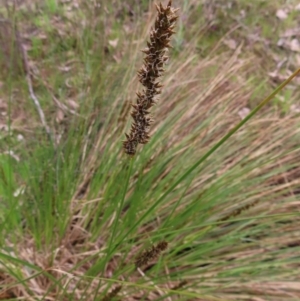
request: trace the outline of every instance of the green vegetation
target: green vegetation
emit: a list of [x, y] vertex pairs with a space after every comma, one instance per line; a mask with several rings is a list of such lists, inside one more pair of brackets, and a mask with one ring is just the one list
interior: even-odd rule
[[[136, 73], [142, 66], [144, 49], [156, 17], [153, 1], [91, 1], [25, 0], [0, 6], [0, 64], [2, 69], [0, 86], [0, 300], [265, 300], [299, 300], [299, 195], [300, 189], [299, 144], [299, 77], [284, 83], [299, 67], [298, 35], [295, 31], [299, 6], [297, 1], [173, 1], [181, 9], [162, 81], [162, 94], [151, 111], [154, 118], [149, 143], [139, 146], [133, 158], [123, 153], [122, 142], [130, 129], [130, 103], [136, 101], [136, 92], [140, 89]], [[278, 93], [271, 99], [266, 97], [273, 92]]]

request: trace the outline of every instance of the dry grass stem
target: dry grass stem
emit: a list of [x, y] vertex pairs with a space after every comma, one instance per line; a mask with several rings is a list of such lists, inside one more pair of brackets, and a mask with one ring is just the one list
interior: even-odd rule
[[143, 66], [138, 72], [139, 81], [144, 87], [143, 92], [137, 92], [137, 103], [132, 105], [133, 109], [131, 115], [134, 120], [129, 134], [125, 134], [127, 139], [123, 143], [123, 147], [126, 154], [131, 155], [135, 155], [138, 144], [145, 144], [150, 140], [149, 132], [149, 128], [152, 121], [149, 110], [155, 103], [155, 98], [162, 92], [160, 90], [162, 86], [159, 80], [164, 70], [164, 65], [168, 58], [167, 52], [170, 47], [170, 41], [171, 37], [174, 32], [175, 23], [178, 17], [176, 14], [177, 10], [172, 7], [172, 1], [169, 1], [168, 5], [164, 8], [162, 4], [156, 6], [158, 14], [154, 27], [151, 31], [150, 36], [150, 42], [147, 42], [147, 48], [142, 51], [146, 54]]

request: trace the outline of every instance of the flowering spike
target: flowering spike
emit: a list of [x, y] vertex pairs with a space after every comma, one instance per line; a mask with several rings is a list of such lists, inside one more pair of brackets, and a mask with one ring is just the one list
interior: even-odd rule
[[168, 246], [168, 242], [164, 241], [160, 241], [155, 247], [154, 245], [149, 249], [144, 251], [140, 254], [139, 254], [135, 260], [135, 265], [138, 269], [139, 268], [143, 266], [146, 265], [151, 261], [157, 258], [162, 252], [166, 250]]
[[137, 98], [136, 104], [132, 105], [133, 110], [131, 115], [134, 120], [130, 130], [130, 134], [125, 134], [127, 140], [123, 142], [124, 152], [131, 156], [135, 154], [138, 144], [145, 144], [150, 140], [149, 127], [153, 121], [152, 117], [148, 117], [150, 113], [148, 110], [156, 103], [157, 96], [161, 93], [160, 89], [162, 86], [159, 80], [164, 71], [164, 66], [168, 58], [168, 48], [171, 48], [170, 41], [171, 36], [175, 33], [174, 29], [175, 23], [178, 18], [176, 14], [177, 10], [172, 7], [172, 0], [170, 0], [165, 8], [162, 4], [156, 5], [157, 13], [158, 14], [153, 28], [151, 28], [150, 39], [147, 43], [147, 48], [141, 51], [146, 55], [144, 59], [142, 68], [137, 72], [140, 83], [145, 87], [141, 92], [136, 92]]

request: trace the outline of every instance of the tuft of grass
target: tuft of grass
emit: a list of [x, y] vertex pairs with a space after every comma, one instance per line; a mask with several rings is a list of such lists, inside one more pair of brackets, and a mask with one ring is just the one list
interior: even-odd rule
[[[0, 192], [1, 196], [0, 297], [31, 300], [250, 300], [294, 300], [300, 297], [298, 264], [299, 194], [299, 115], [288, 108], [284, 114], [270, 106], [263, 107], [274, 94], [289, 91], [292, 100], [298, 95], [291, 82], [282, 92], [284, 82], [249, 115], [244, 114], [251, 100], [265, 96], [264, 87], [253, 89], [260, 59], [241, 45], [233, 51], [224, 48], [219, 40], [203, 58], [198, 46], [205, 41], [200, 20], [188, 28], [196, 13], [205, 9], [199, 2], [184, 2], [178, 22], [180, 30], [174, 36], [173, 58], [166, 66], [160, 105], [152, 108], [156, 118], [152, 125], [151, 139], [132, 160], [124, 155], [120, 141], [130, 126], [128, 118], [131, 100], [135, 98], [137, 80], [135, 75], [142, 59], [140, 52], [155, 21], [156, 13], [152, 5], [146, 13], [146, 2], [140, 3], [132, 13], [116, 17], [118, 9], [127, 5], [117, 2], [105, 4], [99, 9], [91, 2], [79, 3], [80, 9], [74, 8], [71, 2], [55, 3], [58, 14], [49, 12], [49, 8], [37, 2], [37, 12], [19, 8], [14, 9], [16, 21], [21, 22], [24, 30], [30, 37], [31, 20], [28, 16], [48, 17], [47, 25], [39, 24], [35, 34], [40, 43], [33, 52], [29, 40], [28, 50], [34, 89], [54, 134], [55, 144], [49, 143], [34, 108], [29, 100], [26, 83], [11, 76], [4, 82], [3, 97], [11, 107], [9, 114], [11, 122], [1, 143]], [[14, 114], [23, 113], [21, 121]], [[21, 132], [23, 140], [16, 140]]]

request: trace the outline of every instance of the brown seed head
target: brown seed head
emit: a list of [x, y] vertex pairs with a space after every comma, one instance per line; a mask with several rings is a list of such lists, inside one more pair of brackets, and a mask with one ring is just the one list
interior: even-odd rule
[[150, 249], [145, 251], [136, 258], [135, 263], [135, 264], [137, 268], [141, 267], [145, 265], [150, 261], [156, 259], [163, 251], [167, 249], [168, 245], [169, 244], [165, 241], [160, 241], [156, 246], [152, 246]]
[[245, 205], [241, 207], [236, 209], [229, 214], [223, 217], [218, 220], [219, 222], [223, 222], [228, 220], [239, 215], [245, 211], [255, 206], [259, 203], [260, 200], [258, 199], [250, 203], [246, 204]]
[[140, 82], [144, 87], [143, 91], [137, 93], [137, 99], [136, 104], [132, 104], [133, 110], [131, 114], [133, 121], [129, 134], [126, 134], [126, 139], [123, 143], [123, 147], [126, 154], [131, 155], [135, 155], [138, 144], [146, 144], [150, 138], [149, 132], [152, 121], [149, 110], [156, 102], [155, 100], [161, 92], [162, 84], [158, 81], [164, 71], [164, 65], [168, 59], [168, 48], [171, 48], [170, 44], [171, 36], [175, 33], [174, 31], [175, 23], [178, 17], [176, 14], [177, 10], [172, 7], [172, 0], [168, 4], [165, 8], [160, 2], [160, 5], [156, 5], [157, 12], [158, 14], [154, 26], [151, 30], [150, 35], [150, 41], [147, 42], [147, 48], [141, 51], [145, 54], [144, 63], [142, 67], [138, 72], [138, 77]]

